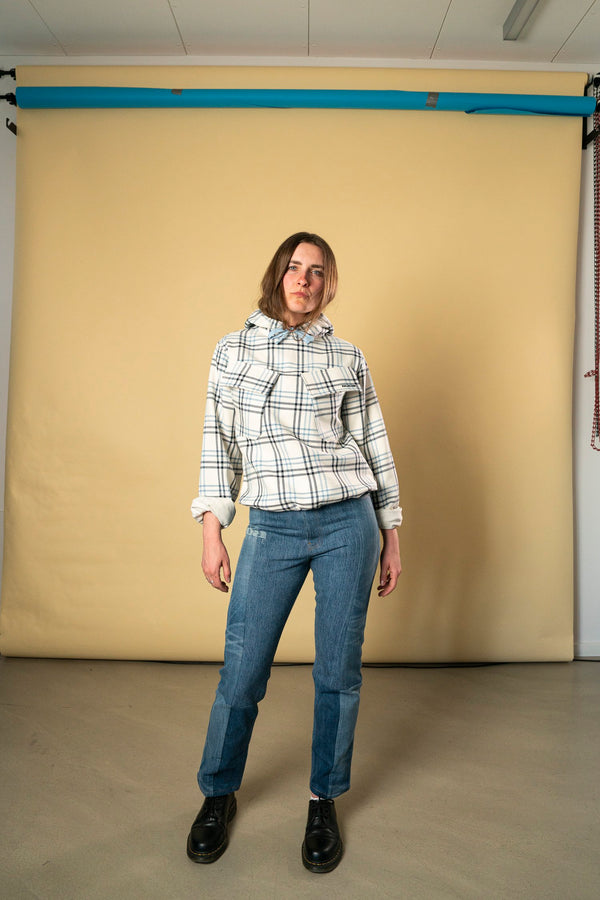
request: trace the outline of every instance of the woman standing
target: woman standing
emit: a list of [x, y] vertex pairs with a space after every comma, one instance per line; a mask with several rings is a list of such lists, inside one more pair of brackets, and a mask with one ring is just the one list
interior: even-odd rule
[[[357, 347], [334, 336], [332, 325], [322, 312], [335, 296], [338, 269], [330, 246], [318, 235], [301, 232], [288, 237], [277, 250], [263, 277], [261, 301], [242, 330], [225, 336], [216, 347], [209, 378], [198, 498], [192, 503], [192, 515], [203, 524], [203, 572], [213, 588], [227, 593], [232, 571], [221, 533], [233, 520], [242, 474], [244, 481], [240, 502], [250, 507], [248, 528], [239, 558], [228, 612], [224, 664], [211, 713], [198, 782], [205, 800], [188, 836], [187, 853], [194, 862], [211, 863], [220, 857], [228, 845], [228, 826], [236, 811], [235, 791], [240, 787], [259, 701], [263, 698], [281, 632], [310, 569], [316, 594], [314, 683], [315, 695], [309, 811], [302, 851], [303, 865], [313, 872], [331, 872], [340, 861], [343, 849], [333, 799], [349, 789], [351, 760], [361, 681], [361, 654], [369, 595], [379, 556], [382, 569], [377, 593], [384, 597], [395, 588], [401, 567], [396, 527], [401, 523], [396, 473], [381, 413], [364, 356]], [[379, 528], [384, 539], [380, 557]]]

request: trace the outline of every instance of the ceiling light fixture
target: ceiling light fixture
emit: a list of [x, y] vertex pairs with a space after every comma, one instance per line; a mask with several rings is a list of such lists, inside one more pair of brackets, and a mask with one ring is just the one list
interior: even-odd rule
[[516, 0], [503, 26], [503, 39], [513, 41], [518, 39], [523, 29], [529, 20], [540, 0]]

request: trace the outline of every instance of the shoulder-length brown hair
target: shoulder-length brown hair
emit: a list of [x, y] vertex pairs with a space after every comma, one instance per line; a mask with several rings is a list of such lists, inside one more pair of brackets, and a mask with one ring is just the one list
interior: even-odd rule
[[324, 280], [321, 300], [317, 309], [307, 315], [305, 325], [315, 321], [328, 304], [333, 300], [337, 289], [338, 277], [337, 265], [333, 251], [327, 242], [317, 234], [305, 232], [298, 232], [285, 239], [275, 253], [263, 277], [261, 284], [261, 295], [258, 305], [260, 310], [269, 317], [281, 321], [285, 321], [286, 307], [282, 287], [282, 282], [295, 249], [302, 243], [312, 244], [320, 248], [323, 255], [323, 266]]

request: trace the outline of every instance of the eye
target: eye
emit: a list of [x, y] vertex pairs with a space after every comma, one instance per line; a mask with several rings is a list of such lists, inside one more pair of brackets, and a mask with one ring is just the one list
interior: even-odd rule
[[322, 278], [324, 277], [323, 272], [322, 270], [318, 269], [315, 269], [311, 270], [312, 275]]
[[288, 271], [295, 270], [297, 268], [294, 264], [290, 264], [289, 266], [288, 264]]

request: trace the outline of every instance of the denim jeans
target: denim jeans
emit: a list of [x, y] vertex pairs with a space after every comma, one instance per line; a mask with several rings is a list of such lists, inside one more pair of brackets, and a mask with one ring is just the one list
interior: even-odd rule
[[312, 569], [316, 596], [314, 684], [315, 693], [310, 790], [327, 799], [338, 796], [350, 788], [350, 769], [361, 682], [361, 655], [370, 591], [379, 556], [379, 532], [370, 494], [310, 510], [272, 512], [251, 507], [249, 525], [239, 558], [230, 601], [226, 633], [224, 663], [210, 717], [204, 752], [197, 779], [204, 796], [218, 796], [237, 790], [241, 783], [259, 701], [264, 697], [276, 649], [286, 621], [308, 573]]

